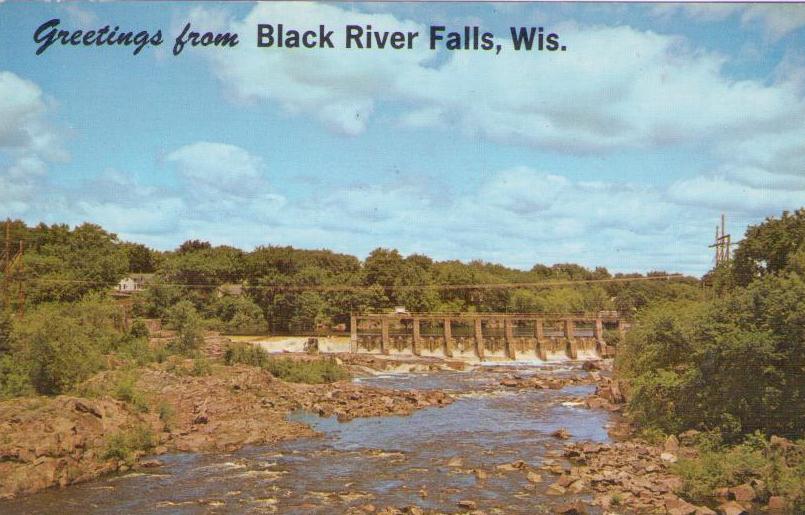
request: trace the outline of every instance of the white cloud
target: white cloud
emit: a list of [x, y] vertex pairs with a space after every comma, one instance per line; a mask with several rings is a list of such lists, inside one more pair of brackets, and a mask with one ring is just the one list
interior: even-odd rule
[[36, 84], [8, 71], [0, 71], [0, 159], [0, 200], [0, 205], [7, 206], [7, 215], [21, 215], [27, 213], [38, 198], [38, 191], [46, 174], [48, 161], [66, 159], [67, 155], [61, 146], [60, 136], [48, 123], [47, 118], [52, 110], [51, 104]]
[[[805, 113], [805, 103], [791, 81], [768, 84], [758, 80], [733, 80], [722, 71], [726, 57], [692, 47], [682, 38], [622, 27], [562, 25], [556, 28], [568, 46], [568, 52], [544, 53], [514, 52], [504, 33], [497, 36], [505, 49], [497, 56], [479, 52], [453, 52], [441, 63], [434, 61], [436, 54], [427, 49], [427, 31], [424, 26], [389, 15], [358, 13], [336, 5], [264, 3], [256, 5], [244, 19], [227, 22], [244, 40], [238, 53], [210, 53], [211, 67], [232, 99], [239, 102], [268, 101], [289, 114], [312, 117], [331, 130], [352, 136], [364, 132], [381, 103], [401, 108], [401, 125], [418, 128], [446, 126], [470, 137], [482, 137], [498, 142], [528, 145], [565, 153], [603, 151], [630, 148], [654, 148], [682, 142], [741, 140], [753, 132], [794, 125]], [[285, 28], [310, 28], [310, 19], [335, 30], [336, 49], [263, 49], [255, 47], [255, 25], [262, 22], [284, 23]], [[347, 50], [343, 48], [343, 26], [348, 23], [371, 26], [376, 30], [416, 31], [421, 34], [413, 50]]]
[[761, 2], [741, 4], [740, 3], [695, 3], [658, 5], [652, 10], [656, 15], [666, 17], [681, 13], [698, 22], [718, 22], [739, 14], [743, 26], [750, 29], [755, 25], [759, 26], [770, 40], [777, 40], [805, 26], [805, 5], [793, 3], [788, 4], [768, 2]]

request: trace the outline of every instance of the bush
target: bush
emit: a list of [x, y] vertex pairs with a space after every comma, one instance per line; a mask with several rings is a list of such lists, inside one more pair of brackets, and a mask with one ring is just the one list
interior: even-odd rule
[[268, 353], [258, 346], [242, 343], [236, 343], [228, 346], [224, 354], [224, 360], [227, 365], [232, 365], [235, 363], [241, 363], [253, 366], [264, 367], [267, 363], [269, 359]]
[[159, 418], [164, 424], [166, 429], [169, 430], [172, 428], [175, 418], [175, 410], [172, 405], [165, 402], [160, 402], [158, 410]]
[[29, 395], [34, 393], [34, 389], [30, 381], [30, 375], [26, 362], [19, 360], [15, 355], [0, 355], [0, 399], [20, 396]]
[[329, 383], [348, 379], [350, 375], [348, 370], [331, 358], [324, 358], [307, 361], [298, 360], [287, 358], [272, 358], [260, 347], [247, 344], [233, 344], [228, 347], [224, 355], [225, 364], [230, 365], [237, 363], [241, 363], [266, 369], [276, 378], [290, 382], [313, 384]]
[[642, 427], [654, 427], [669, 433], [677, 433], [685, 429], [717, 430], [727, 439], [737, 441], [741, 436], [759, 430], [768, 435], [774, 434], [795, 439], [803, 436], [805, 425], [805, 377], [802, 373], [805, 357], [802, 351], [805, 338], [805, 280], [795, 273], [784, 276], [766, 276], [753, 282], [748, 288], [738, 288], [719, 302], [690, 302], [661, 304], [643, 312], [619, 349], [616, 365], [619, 376], [627, 381], [629, 398], [628, 411]]
[[157, 361], [157, 355], [150, 347], [147, 339], [140, 337], [128, 337], [120, 342], [117, 347], [116, 351], [120, 356], [137, 365], [141, 366], [152, 362]]
[[190, 375], [198, 377], [201, 376], [207, 376], [211, 375], [212, 371], [211, 365], [209, 361], [204, 355], [199, 355], [193, 358], [193, 366], [190, 371]]
[[57, 314], [51, 316], [33, 319], [28, 322], [27, 333], [24, 337], [26, 347], [24, 355], [29, 367], [31, 383], [39, 394], [59, 394], [68, 390], [102, 368], [101, 352], [94, 344], [85, 327], [79, 324], [77, 320]]
[[136, 388], [136, 379], [131, 375], [124, 375], [117, 383], [113, 395], [116, 399], [130, 404], [138, 411], [143, 413], [148, 412], [148, 406], [147, 401], [143, 393]]
[[134, 457], [134, 453], [139, 451], [146, 452], [155, 446], [155, 438], [150, 428], [145, 425], [138, 425], [128, 430], [118, 432], [111, 435], [107, 438], [105, 451], [103, 455], [103, 459], [112, 459], [121, 460], [131, 463]]
[[347, 369], [342, 366], [337, 364], [335, 360], [331, 358], [312, 360], [314, 361], [303, 361], [286, 358], [271, 358], [267, 362], [264, 368], [269, 371], [272, 375], [282, 380], [290, 382], [313, 384], [329, 383], [348, 379], [350, 375]]
[[141, 320], [136, 320], [131, 326], [129, 330], [129, 335], [133, 338], [147, 338], [150, 336], [150, 332], [146, 323]]
[[762, 434], [757, 433], [746, 436], [741, 444], [729, 447], [717, 444], [719, 438], [707, 438], [699, 446], [699, 456], [695, 459], [682, 459], [671, 469], [683, 479], [682, 495], [692, 500], [700, 501], [712, 495], [717, 488], [732, 487], [756, 479], [761, 481], [756, 488], [759, 498], [764, 499], [771, 495], [780, 495], [793, 502], [800, 513], [805, 507], [805, 483], [801, 482], [805, 474], [805, 451], [801, 445], [786, 455], [782, 449], [771, 446]]
[[198, 349], [203, 342], [203, 322], [192, 303], [188, 301], [181, 301], [167, 310], [167, 319], [170, 326], [177, 331], [178, 336], [175, 342], [175, 346], [178, 352], [188, 354], [194, 350]]

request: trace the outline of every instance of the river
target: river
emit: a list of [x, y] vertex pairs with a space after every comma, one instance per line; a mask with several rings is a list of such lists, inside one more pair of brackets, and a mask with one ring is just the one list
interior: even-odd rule
[[[161, 456], [162, 467], [109, 477], [0, 504], [1, 513], [160, 513], [183, 514], [206, 513], [343, 513], [351, 507], [417, 506], [425, 510], [457, 512], [459, 501], [470, 500], [487, 513], [537, 513], [569, 499], [548, 496], [544, 492], [553, 479], [541, 466], [566, 465], [560, 456], [564, 442], [550, 435], [559, 428], [568, 428], [572, 440], [609, 441], [605, 428], [612, 415], [580, 406], [573, 399], [591, 393], [593, 386], [569, 386], [561, 390], [510, 390], [491, 387], [513, 368], [488, 366], [467, 372], [443, 372], [381, 375], [357, 380], [367, 384], [400, 389], [441, 389], [457, 397], [455, 402], [443, 408], [426, 408], [406, 417], [380, 417], [357, 419], [343, 423], [301, 411], [291, 417], [311, 425], [321, 436], [272, 445], [248, 447], [232, 454], [174, 454]], [[577, 362], [554, 365], [526, 365], [517, 367], [517, 374], [583, 374]], [[543, 477], [543, 482], [532, 482], [522, 470], [502, 471], [496, 466], [522, 460]]]

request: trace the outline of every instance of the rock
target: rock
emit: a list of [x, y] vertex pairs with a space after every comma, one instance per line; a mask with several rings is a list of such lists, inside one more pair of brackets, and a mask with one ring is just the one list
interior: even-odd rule
[[605, 400], [598, 397], [591, 397], [585, 400], [586, 406], [591, 409], [598, 409], [604, 407], [607, 403]]
[[540, 474], [533, 472], [528, 472], [527, 476], [527, 480], [532, 483], [540, 483], [544, 480]]
[[748, 513], [743, 506], [734, 501], [729, 501], [729, 502], [719, 505], [717, 509], [718, 513], [724, 515], [748, 515]]
[[487, 479], [488, 475], [486, 471], [479, 469], [474, 469], [473, 472], [477, 480], [482, 480]]
[[666, 440], [664, 444], [664, 451], [672, 453], [677, 453], [679, 449], [679, 442], [676, 436], [670, 435]]
[[696, 506], [696, 510], [695, 515], [717, 515], [717, 513], [711, 509], [705, 506]]
[[520, 382], [514, 379], [504, 379], [500, 381], [500, 385], [507, 387], [518, 387], [522, 384]]
[[554, 513], [565, 515], [583, 515], [587, 514], [587, 510], [581, 501], [575, 501], [577, 502], [561, 504], [554, 509]]
[[564, 428], [561, 428], [551, 433], [551, 436], [561, 439], [566, 439], [570, 438], [571, 434]]
[[756, 496], [754, 489], [748, 484], [744, 484], [731, 488], [729, 490], [735, 500], [739, 502], [750, 502], [754, 500]]
[[403, 513], [414, 515], [424, 515], [424, 511], [420, 508], [418, 506], [413, 505], [409, 506], [408, 506], [403, 509]]
[[570, 475], [563, 475], [554, 483], [562, 487], [566, 488], [568, 487], [575, 482], [578, 478]]
[[143, 460], [139, 462], [139, 467], [144, 468], [154, 468], [162, 466], [163, 464], [160, 460], [154, 459], [146, 459], [148, 460]]
[[793, 448], [795, 444], [791, 441], [785, 438], [773, 435], [770, 439], [770, 446], [784, 449]]
[[787, 504], [784, 497], [780, 496], [771, 496], [768, 501], [767, 508], [769, 512], [776, 513], [784, 513], [787, 509]]
[[447, 466], [455, 468], [455, 467], [459, 467], [463, 466], [463, 460], [461, 457], [456, 456], [452, 458], [447, 462]]
[[696, 513], [697, 507], [677, 497], [668, 497], [665, 501], [665, 508], [668, 514], [669, 515], [692, 515]]
[[676, 455], [668, 452], [664, 452], [660, 454], [660, 459], [665, 462], [669, 463], [673, 463], [677, 462], [678, 459]]
[[566, 489], [557, 482], [549, 486], [546, 492], [547, 495], [551, 495], [555, 496], [564, 495], [566, 494]]
[[601, 367], [599, 363], [594, 361], [585, 361], [582, 366], [582, 369], [586, 371], [601, 370]]
[[578, 494], [582, 492], [586, 489], [586, 485], [587, 486], [583, 480], [577, 480], [570, 484], [568, 488], [569, 491], [573, 493]]
[[467, 510], [473, 510], [477, 509], [477, 503], [471, 500], [461, 500], [457, 502], [457, 506], [460, 508]]

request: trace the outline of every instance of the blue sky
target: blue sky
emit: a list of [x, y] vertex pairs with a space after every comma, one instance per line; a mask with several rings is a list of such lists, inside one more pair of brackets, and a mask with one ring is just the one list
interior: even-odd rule
[[[267, 243], [331, 249], [363, 256], [378, 245], [445, 259], [482, 259], [527, 269], [536, 263], [574, 262], [619, 271], [665, 270], [701, 274], [713, 264], [709, 245], [720, 213], [726, 213], [731, 232], [739, 236], [747, 225], [805, 204], [805, 6], [744, 4], [512, 4], [479, 3], [389, 4], [171, 4], [43, 4], [0, 2], [0, 214], [34, 222], [98, 223], [125, 238], [169, 250], [190, 237], [248, 248]], [[333, 30], [339, 47], [345, 23], [368, 24], [382, 30], [418, 30], [422, 38], [412, 51], [316, 51], [255, 48], [253, 27], [262, 21], [307, 28], [323, 23]], [[41, 23], [56, 16], [67, 29], [96, 29], [108, 24], [127, 29], [163, 31], [165, 43], [134, 56], [125, 48], [52, 47], [39, 57], [31, 35]], [[504, 49], [498, 57], [479, 52], [431, 52], [426, 45], [427, 26], [437, 24], [456, 29], [472, 24], [494, 33]], [[188, 20], [196, 29], [239, 32], [241, 43], [236, 49], [188, 48], [178, 58], [169, 54], [173, 39]], [[518, 53], [507, 47], [508, 27], [537, 25], [560, 34], [567, 53]]]

